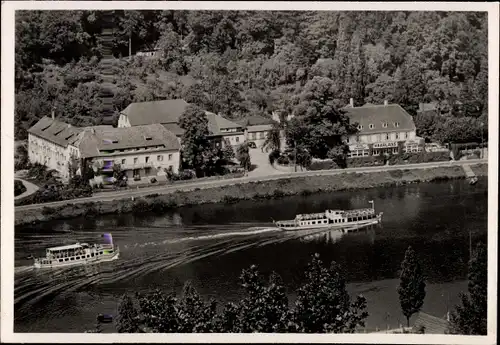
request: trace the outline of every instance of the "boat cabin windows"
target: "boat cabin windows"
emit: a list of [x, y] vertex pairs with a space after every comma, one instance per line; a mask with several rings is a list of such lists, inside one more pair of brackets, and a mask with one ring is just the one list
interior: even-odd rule
[[76, 259], [73, 257], [71, 257], [70, 260], [72, 260], [72, 261]]
[[63, 262], [63, 259], [59, 259], [59, 262]]
[[70, 259], [68, 258], [64, 258], [64, 261], [68, 261]]

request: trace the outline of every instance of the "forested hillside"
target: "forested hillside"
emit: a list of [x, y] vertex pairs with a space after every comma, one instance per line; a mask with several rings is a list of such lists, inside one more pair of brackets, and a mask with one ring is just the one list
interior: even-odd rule
[[[181, 98], [229, 118], [237, 118], [250, 114], [262, 114], [268, 116], [271, 111], [293, 113], [299, 103], [299, 95], [309, 81], [310, 90], [328, 88], [337, 107], [345, 106], [352, 97], [356, 105], [368, 103], [381, 104], [384, 100], [401, 105], [414, 116], [420, 103], [437, 101], [445, 115], [422, 116], [416, 119], [420, 135], [440, 141], [480, 141], [480, 122], [487, 128], [488, 67], [487, 58], [487, 18], [485, 13], [437, 12], [261, 12], [235, 11], [115, 11], [113, 50], [116, 57], [114, 85], [114, 104], [117, 111], [126, 107], [130, 102], [174, 98]], [[54, 107], [57, 115], [76, 125], [102, 124], [100, 92], [102, 79], [99, 61], [101, 44], [99, 36], [103, 12], [93, 11], [25, 11], [16, 14], [16, 138], [26, 138], [26, 130]], [[159, 58], [152, 59], [139, 58], [127, 59], [130, 49], [132, 53], [153, 48], [157, 43], [160, 50]]]

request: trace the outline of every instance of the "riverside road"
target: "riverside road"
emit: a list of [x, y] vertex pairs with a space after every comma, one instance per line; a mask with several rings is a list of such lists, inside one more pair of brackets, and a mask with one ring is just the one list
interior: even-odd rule
[[49, 206], [55, 207], [71, 204], [80, 204], [89, 202], [110, 201], [134, 197], [139, 197], [154, 194], [168, 194], [177, 191], [189, 191], [196, 188], [203, 189], [253, 182], [276, 180], [288, 178], [315, 176], [324, 176], [341, 174], [346, 173], [355, 173], [378, 172], [405, 169], [421, 169], [442, 167], [472, 165], [482, 163], [487, 163], [487, 159], [473, 159], [475, 160], [454, 161], [408, 164], [401, 165], [369, 167], [351, 168], [331, 170], [324, 170], [288, 173], [284, 172], [276, 175], [233, 178], [229, 179], [208, 181], [196, 181], [178, 184], [159, 186], [145, 187], [137, 190], [129, 189], [112, 192], [102, 192], [90, 197], [39, 204], [34, 204], [14, 207], [16, 211], [26, 211]]

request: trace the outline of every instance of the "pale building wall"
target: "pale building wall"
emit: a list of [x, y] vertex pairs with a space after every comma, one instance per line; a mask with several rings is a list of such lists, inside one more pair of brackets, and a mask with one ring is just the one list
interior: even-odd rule
[[128, 117], [128, 116], [121, 114], [120, 115], [118, 121], [117, 127], [120, 128], [127, 127], [131, 127]]
[[[68, 165], [71, 155], [73, 151], [68, 147], [58, 145], [35, 135], [28, 133], [28, 158], [31, 163], [39, 163], [47, 166], [48, 170], [55, 169], [63, 179], [69, 178]], [[78, 149], [76, 149], [75, 155], [79, 157]], [[72, 147], [70, 148], [74, 149], [76, 148]]]
[[255, 142], [255, 143], [257, 147], [262, 147], [262, 146], [266, 140], [266, 139], [268, 135], [269, 131], [260, 131], [256, 132], [247, 132], [246, 135], [246, 140], [248, 141]]
[[149, 168], [151, 169], [149, 176], [157, 175], [157, 173], [169, 168], [171, 165], [173, 173], [178, 173], [180, 165], [180, 152], [177, 150], [166, 150], [154, 151], [140, 150], [143, 152], [136, 151], [126, 152], [100, 156], [93, 159], [93, 162], [97, 162], [102, 167], [106, 166], [105, 162], [110, 161], [121, 165], [121, 168], [126, 171], [130, 171], [126, 176], [133, 177], [133, 171], [137, 169], [142, 169], [141, 174], [144, 174], [144, 169]]
[[223, 133], [223, 140], [230, 143], [231, 146], [237, 146], [243, 144], [245, 141], [245, 134], [243, 133], [233, 134], [227, 133]]

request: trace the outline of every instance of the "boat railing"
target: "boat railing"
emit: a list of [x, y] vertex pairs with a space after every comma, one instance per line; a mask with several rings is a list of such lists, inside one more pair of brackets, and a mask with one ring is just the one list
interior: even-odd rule
[[296, 219], [299, 220], [311, 220], [323, 218], [325, 217], [325, 213], [315, 213], [313, 214], [300, 214], [296, 216]]

